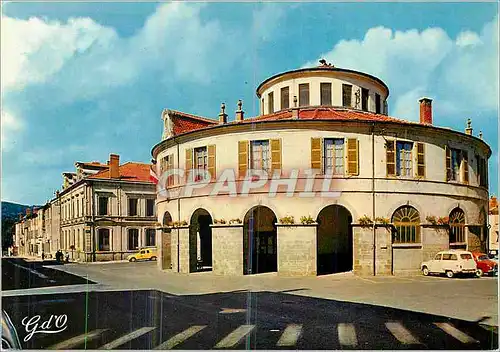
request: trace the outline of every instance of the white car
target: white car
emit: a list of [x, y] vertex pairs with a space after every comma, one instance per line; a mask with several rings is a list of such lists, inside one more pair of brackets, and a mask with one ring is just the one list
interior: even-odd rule
[[421, 266], [422, 273], [426, 276], [433, 273], [438, 274], [444, 274], [450, 278], [458, 274], [477, 275], [477, 267], [471, 252], [460, 250], [448, 250], [437, 253], [433, 259], [422, 263]]

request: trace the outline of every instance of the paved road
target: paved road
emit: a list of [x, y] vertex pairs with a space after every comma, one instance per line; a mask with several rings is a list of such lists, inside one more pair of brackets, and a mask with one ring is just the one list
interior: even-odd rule
[[[151, 349], [322, 349], [494, 349], [498, 347], [498, 330], [478, 323], [375, 305], [295, 295], [285, 292], [263, 292], [239, 291], [193, 295], [175, 295], [156, 290], [133, 290], [121, 288], [114, 291], [103, 291], [93, 290], [100, 285], [90, 285], [88, 291], [78, 280], [85, 280], [66, 273], [56, 273], [28, 263], [28, 267], [47, 276], [41, 285], [66, 283], [71, 286], [53, 287], [51, 294], [35, 294], [39, 289], [25, 290], [21, 296], [15, 291], [6, 291], [2, 299], [2, 305], [9, 315], [17, 329], [23, 348], [36, 349]], [[40, 314], [39, 327], [52, 316], [67, 315], [67, 327], [60, 333], [35, 333], [31, 339], [26, 339], [28, 332], [21, 322]], [[149, 264], [138, 263], [127, 267], [132, 279], [134, 270], [158, 280], [153, 271], [148, 272]], [[458, 287], [469, 281], [437, 280], [447, 284], [441, 287]], [[374, 295], [377, 288], [386, 286], [368, 281], [364, 287], [372, 287]], [[111, 270], [113, 264], [91, 267], [98, 271]], [[14, 265], [19, 270], [38, 276]], [[84, 287], [71, 293], [71, 288]], [[51, 329], [55, 326], [53, 317]], [[81, 266], [69, 266], [76, 269]]]

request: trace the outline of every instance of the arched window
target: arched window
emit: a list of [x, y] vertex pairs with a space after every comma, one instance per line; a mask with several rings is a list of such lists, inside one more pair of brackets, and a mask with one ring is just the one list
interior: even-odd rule
[[449, 243], [465, 243], [465, 215], [462, 209], [456, 207], [450, 214], [449, 218], [450, 232]]
[[420, 243], [420, 217], [418, 211], [414, 208], [410, 206], [402, 206], [395, 211], [392, 217], [392, 222], [395, 226], [394, 243]]

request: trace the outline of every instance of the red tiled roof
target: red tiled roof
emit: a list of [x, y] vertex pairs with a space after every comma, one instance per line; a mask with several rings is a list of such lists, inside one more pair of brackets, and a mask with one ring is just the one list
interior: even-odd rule
[[[332, 121], [336, 120], [341, 121], [360, 121], [371, 122], [375, 121], [388, 122], [393, 122], [403, 124], [420, 124], [417, 122], [413, 122], [384, 115], [361, 111], [329, 107], [311, 107], [299, 109], [299, 120], [323, 120]], [[178, 135], [216, 125], [218, 125], [218, 121], [187, 114], [182, 112], [172, 111], [172, 115], [174, 123], [174, 135]], [[232, 121], [227, 124], [233, 124], [252, 123], [260, 121], [267, 121], [292, 120], [292, 110], [285, 110], [271, 114], [248, 118], [241, 122]]]
[[198, 116], [176, 111], [170, 111], [170, 116], [173, 123], [173, 131], [174, 135], [176, 135], [210, 126], [219, 123], [215, 120], [206, 118]]
[[[150, 165], [148, 164], [131, 162], [127, 162], [119, 167], [120, 177], [119, 179], [123, 181], [138, 182], [148, 182], [152, 183], [149, 178], [150, 174]], [[98, 172], [99, 173], [86, 177], [89, 179], [110, 179], [110, 173], [109, 169]]]

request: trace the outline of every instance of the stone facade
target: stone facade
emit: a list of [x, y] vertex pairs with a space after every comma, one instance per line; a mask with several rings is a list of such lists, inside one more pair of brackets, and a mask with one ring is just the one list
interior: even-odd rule
[[[261, 116], [245, 119], [240, 102], [235, 120], [228, 122], [224, 104], [218, 121], [171, 110], [164, 110], [163, 140], [153, 147], [152, 155], [158, 162], [157, 174], [164, 176], [170, 171], [181, 170], [186, 173], [163, 178], [157, 193], [158, 221], [166, 226], [165, 220], [187, 223], [193, 232], [198, 226], [196, 213], [202, 210], [213, 226], [202, 237], [211, 236], [211, 270], [223, 275], [240, 275], [263, 271], [277, 271], [280, 275], [302, 276], [351, 270], [360, 275], [408, 275], [419, 271], [421, 262], [440, 250], [451, 248], [486, 250], [487, 242], [485, 213], [488, 207], [487, 161], [492, 151], [482, 138], [473, 136], [470, 123], [464, 133], [434, 125], [431, 98], [420, 99], [421, 119], [419, 123], [388, 117], [385, 105], [389, 90], [382, 81], [368, 75], [327, 66], [316, 69], [302, 69], [274, 76], [259, 86], [257, 94], [261, 103]], [[174, 264], [179, 256], [181, 265], [172, 265], [173, 271], [186, 273], [195, 271], [201, 246], [206, 252], [210, 242], [204, 245], [185, 229], [177, 250], [173, 230], [171, 240], [170, 256]], [[309, 86], [309, 105], [295, 105], [303, 83]], [[330, 104], [322, 104], [322, 83], [332, 85]], [[208, 170], [211, 179], [188, 179], [191, 170]], [[361, 226], [360, 218], [366, 215], [371, 220], [382, 218], [375, 228]], [[351, 105], [344, 103], [342, 92], [344, 85], [352, 85]], [[226, 222], [238, 218], [241, 228], [218, 226], [222, 221]], [[282, 109], [280, 95], [288, 87], [288, 104]], [[318, 226], [302, 226], [298, 219], [307, 217]], [[256, 170], [267, 172], [267, 177], [254, 179], [251, 173]], [[286, 226], [285, 218], [295, 218], [294, 226]], [[271, 173], [279, 178], [279, 185], [273, 184]], [[412, 220], [404, 216], [405, 211], [412, 211]]]
[[317, 274], [316, 265], [317, 248], [316, 237], [316, 229], [317, 225], [299, 225], [295, 226], [279, 225], [277, 233], [278, 251], [277, 256], [278, 274], [286, 276], [313, 276]]
[[[90, 163], [76, 163], [77, 167], [75, 178], [71, 184], [66, 183], [62, 190], [56, 192], [56, 196], [37, 212], [36, 216], [27, 216], [20, 220], [20, 226], [16, 226], [16, 239], [20, 248], [19, 254], [34, 255], [41, 255], [42, 249], [47, 256], [52, 255], [58, 250], [68, 253], [72, 261], [102, 261], [126, 259], [128, 255], [136, 252], [140, 247], [157, 245], [158, 226], [156, 220], [156, 201], [155, 186], [149, 179], [149, 164], [127, 163], [120, 166], [118, 156], [110, 155], [117, 160], [114, 177], [110, 177], [113, 167], [108, 164]], [[101, 204], [101, 198], [106, 198], [105, 203]]]
[[232, 276], [239, 276], [243, 274], [243, 246], [242, 225], [215, 225], [212, 227], [213, 243], [213, 271], [215, 274]]

